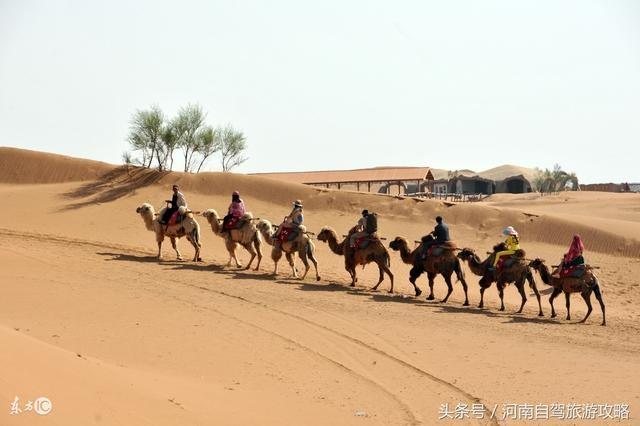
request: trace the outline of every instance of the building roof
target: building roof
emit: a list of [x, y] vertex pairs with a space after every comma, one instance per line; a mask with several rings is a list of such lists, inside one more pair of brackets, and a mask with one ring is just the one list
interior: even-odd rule
[[426, 167], [377, 167], [373, 168], [348, 170], [317, 171], [307, 172], [256, 173], [255, 172], [254, 176], [264, 177], [298, 183], [312, 184], [348, 183], [367, 182], [384, 182], [407, 181], [430, 180], [434, 179], [430, 168]]

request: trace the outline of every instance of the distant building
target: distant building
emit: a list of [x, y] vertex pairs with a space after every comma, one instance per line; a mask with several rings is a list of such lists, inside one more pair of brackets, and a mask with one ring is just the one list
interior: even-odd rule
[[580, 184], [580, 191], [588, 191], [611, 192], [631, 192], [630, 185], [626, 183], [599, 183], [595, 184]]
[[430, 168], [426, 167], [379, 167], [363, 169], [303, 172], [265, 173], [257, 173], [252, 175], [321, 187], [401, 195], [404, 194], [425, 191], [431, 191], [434, 178]]
[[[523, 193], [532, 192], [531, 180], [534, 173], [533, 169], [518, 168], [514, 166], [501, 166], [478, 174], [469, 170], [456, 171], [454, 176], [445, 177], [451, 173], [444, 170], [433, 169], [426, 167], [382, 167], [362, 169], [302, 172], [266, 173], [256, 173], [252, 175], [310, 185], [319, 187], [399, 195], [422, 193], [477, 195], [490, 195], [494, 193]], [[434, 180], [434, 174], [440, 178]], [[516, 171], [522, 174], [512, 174]]]

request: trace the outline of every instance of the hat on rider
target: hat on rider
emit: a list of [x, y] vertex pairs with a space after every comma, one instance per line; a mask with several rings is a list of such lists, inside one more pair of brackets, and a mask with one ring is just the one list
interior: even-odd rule
[[303, 206], [301, 200], [295, 200], [293, 204], [293, 207], [296, 208], [303, 208]]
[[369, 213], [367, 209], [364, 209], [362, 212], [362, 216], [368, 216]]
[[238, 196], [240, 195], [239, 191], [235, 191], [231, 194], [234, 196]]
[[175, 183], [172, 187], [172, 189], [176, 189], [177, 191], [179, 188], [180, 187], [176, 184]]
[[515, 230], [513, 226], [507, 226], [503, 231], [503, 235], [508, 236], [518, 236], [518, 232]]

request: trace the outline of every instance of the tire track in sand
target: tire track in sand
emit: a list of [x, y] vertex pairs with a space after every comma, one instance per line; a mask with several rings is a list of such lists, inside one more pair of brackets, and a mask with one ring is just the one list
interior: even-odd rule
[[[386, 352], [359, 339], [299, 315], [270, 306], [266, 303], [254, 301], [240, 296], [198, 285], [183, 282], [182, 285], [210, 292], [268, 310], [277, 314], [285, 316], [336, 336], [356, 346], [383, 357], [392, 362], [430, 381], [441, 385], [458, 394], [471, 403], [483, 404], [482, 399], [447, 381], [411, 363]], [[198, 306], [260, 330], [297, 346], [325, 360], [383, 391], [400, 405], [411, 424], [419, 424], [420, 422], [409, 406], [397, 395], [382, 385], [350, 368], [344, 364], [325, 355], [299, 342], [281, 334], [207, 306]], [[40, 241], [110, 249], [122, 250], [126, 252], [140, 254], [149, 254], [148, 251], [129, 246], [82, 239], [65, 237], [57, 235], [44, 233], [20, 232], [0, 227], [0, 234], [8, 237], [33, 239]], [[493, 425], [498, 425], [497, 419], [491, 417], [491, 413], [485, 405], [485, 413], [490, 417], [483, 420]]]

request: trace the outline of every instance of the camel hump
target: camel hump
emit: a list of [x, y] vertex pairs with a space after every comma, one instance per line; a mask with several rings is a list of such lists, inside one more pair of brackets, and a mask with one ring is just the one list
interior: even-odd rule
[[520, 258], [524, 258], [526, 257], [526, 253], [525, 250], [521, 249], [519, 249], [515, 251], [514, 256]]
[[442, 244], [440, 246], [446, 250], [454, 250], [458, 248], [456, 243], [455, 242], [450, 240], [451, 241], [447, 241]]

